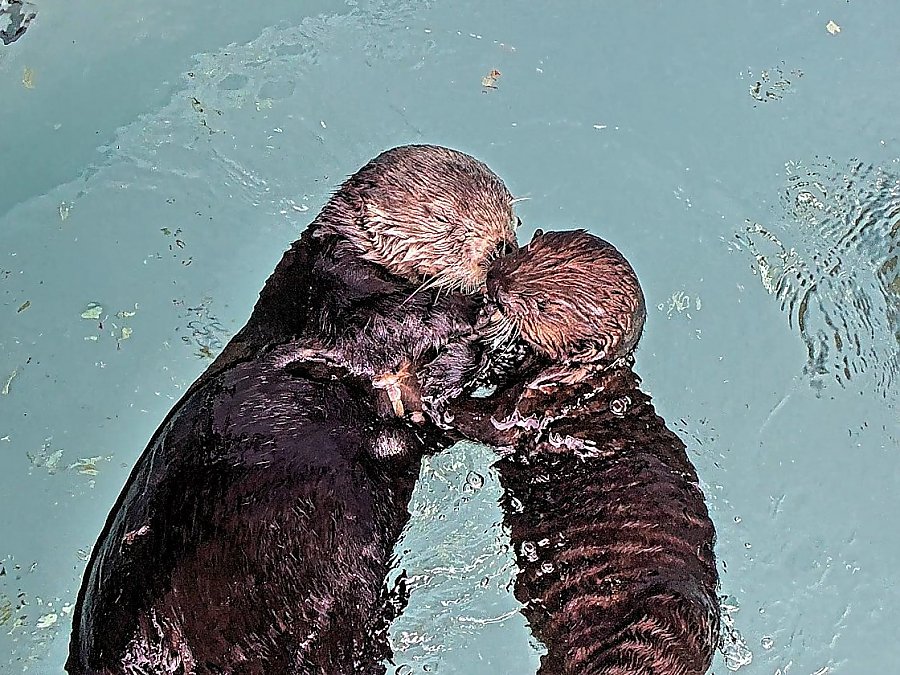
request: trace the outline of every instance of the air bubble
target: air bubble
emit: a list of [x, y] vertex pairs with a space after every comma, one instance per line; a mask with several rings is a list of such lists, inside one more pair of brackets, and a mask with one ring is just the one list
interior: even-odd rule
[[474, 471], [470, 471], [467, 475], [466, 482], [473, 490], [477, 490], [481, 489], [484, 485], [485, 481], [484, 476]]
[[536, 546], [535, 546], [534, 542], [527, 541], [522, 544], [521, 548], [521, 552], [524, 557], [530, 562], [536, 562], [538, 558]]
[[631, 404], [631, 400], [629, 396], [623, 396], [612, 401], [609, 406], [610, 412], [615, 416], [623, 418]]

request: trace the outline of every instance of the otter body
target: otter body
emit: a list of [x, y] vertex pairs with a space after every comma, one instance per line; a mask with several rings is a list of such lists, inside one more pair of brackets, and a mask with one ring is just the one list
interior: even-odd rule
[[380, 673], [379, 661], [389, 655], [379, 642], [380, 591], [393, 545], [409, 516], [406, 506], [419, 471], [419, 458], [426, 447], [439, 447], [437, 440], [403, 430], [407, 454], [384, 460], [371, 452], [385, 426], [373, 413], [366, 390], [345, 381], [317, 382], [279, 368], [270, 359], [243, 363], [210, 379], [184, 402], [139, 462], [96, 548], [76, 613], [69, 673]]
[[[473, 433], [510, 450], [494, 464], [505, 492], [501, 502], [520, 569], [514, 590], [534, 634], [549, 650], [542, 660], [540, 675], [699, 675], [708, 671], [719, 638], [718, 577], [713, 550], [716, 533], [684, 444], [655, 412], [650, 397], [639, 389], [639, 378], [627, 367], [619, 367], [555, 394], [540, 393], [515, 407], [516, 429], [498, 430], [492, 422]], [[543, 424], [540, 434], [527, 428]]]
[[[448, 443], [435, 425], [413, 424], [397, 413], [422, 399], [440, 400], [444, 390], [461, 387], [456, 349], [469, 355], [477, 306], [470, 297], [452, 291], [466, 285], [483, 286], [488, 258], [512, 232], [510, 198], [495, 175], [469, 157], [442, 148], [411, 146], [384, 153], [348, 180], [300, 239], [287, 251], [261, 293], [250, 320], [169, 414], [139, 459], [94, 548], [75, 607], [67, 671], [72, 675], [384, 673], [380, 662], [390, 654], [383, 628], [392, 611], [381, 593], [393, 546], [409, 517], [408, 504], [423, 453]], [[461, 221], [469, 217], [457, 195], [471, 195], [500, 222], [470, 232], [461, 241], [484, 234], [470, 249], [429, 256], [428, 243], [403, 235], [403, 226], [415, 227], [422, 213], [458, 210]], [[451, 279], [444, 294], [429, 289], [414, 294], [423, 278]], [[378, 386], [385, 374], [405, 373], [388, 392]], [[437, 227], [457, 228], [457, 223], [442, 219]], [[381, 220], [372, 226], [367, 211], [375, 211]], [[413, 191], [404, 177], [416, 177]]]
[[488, 278], [487, 336], [513, 339], [499, 355], [519, 354], [513, 382], [490, 399], [458, 403], [455, 424], [466, 434], [506, 449], [496, 464], [505, 493], [501, 504], [520, 568], [514, 590], [533, 631], [549, 650], [542, 660], [541, 675], [698, 675], [707, 672], [719, 639], [718, 577], [714, 554], [715, 531], [685, 446], [657, 414], [630, 367], [645, 317], [644, 298], [631, 265], [610, 244], [583, 232], [538, 233], [531, 245], [495, 262]]
[[[278, 342], [267, 319], [260, 327], [253, 318], [236, 343], [242, 356], [204, 376], [171, 413], [140, 458], [94, 550], [75, 612], [69, 673], [383, 673], [379, 662], [389, 654], [377, 635], [381, 614], [379, 595], [393, 545], [409, 517], [407, 506], [425, 450], [439, 449], [445, 442], [432, 427], [411, 425], [394, 417], [367, 375], [435, 355], [420, 352], [469, 333], [474, 310], [466, 298], [452, 294], [437, 302], [426, 292], [404, 304], [414, 287], [393, 281], [375, 265], [347, 257], [316, 256], [318, 243], [306, 238], [285, 256], [288, 266], [310, 264], [276, 278], [299, 281], [281, 288], [299, 311], [291, 332], [302, 339]], [[357, 307], [377, 308], [384, 330], [382, 360], [367, 372], [354, 374], [336, 366], [307, 360], [304, 335], [332, 320], [346, 327], [368, 319]], [[270, 288], [254, 315], [282, 312], [288, 297], [269, 307]], [[344, 303], [343, 311], [325, 298]], [[337, 282], [349, 270], [350, 281]]]

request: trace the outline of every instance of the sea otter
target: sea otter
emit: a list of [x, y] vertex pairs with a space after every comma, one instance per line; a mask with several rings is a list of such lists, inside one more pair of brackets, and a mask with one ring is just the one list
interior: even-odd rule
[[424, 392], [432, 405], [463, 382], [458, 364], [471, 363], [477, 302], [459, 291], [483, 290], [491, 259], [515, 244], [513, 200], [500, 178], [469, 155], [434, 146], [406, 146], [384, 152], [343, 183], [298, 241], [291, 246], [262, 290], [248, 323], [170, 412], [143, 452], [110, 514], [89, 561], [74, 612], [67, 672], [74, 674], [231, 674], [380, 673], [389, 650], [383, 634], [384, 602], [380, 593], [393, 547], [409, 517], [407, 507], [423, 453], [449, 442], [433, 424], [409, 422], [403, 406], [416, 409]]
[[487, 279], [489, 301], [481, 326], [502, 357], [518, 365], [508, 384], [489, 399], [474, 399], [454, 405], [454, 424], [467, 435], [503, 448], [496, 466], [505, 494], [501, 504], [520, 568], [514, 589], [534, 633], [548, 648], [539, 672], [543, 675], [696, 675], [707, 671], [718, 643], [719, 619], [713, 524], [684, 444], [656, 413], [631, 366], [646, 314], [643, 294], [633, 269], [613, 245], [583, 231], [544, 233], [539, 231], [529, 245], [494, 261]]

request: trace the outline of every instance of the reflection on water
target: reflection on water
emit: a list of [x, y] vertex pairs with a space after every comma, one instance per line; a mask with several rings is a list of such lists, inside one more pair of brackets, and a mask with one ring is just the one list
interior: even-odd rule
[[786, 185], [781, 196], [782, 217], [767, 225], [749, 222], [732, 245], [752, 255], [754, 268], [766, 290], [778, 300], [792, 328], [798, 331], [806, 346], [809, 358], [803, 370], [815, 387], [823, 387], [830, 379], [844, 385], [865, 373], [871, 375], [882, 397], [890, 396], [900, 369], [900, 265], [900, 178], [884, 170], [855, 160], [842, 167], [831, 159], [809, 163], [791, 162], [786, 165]]

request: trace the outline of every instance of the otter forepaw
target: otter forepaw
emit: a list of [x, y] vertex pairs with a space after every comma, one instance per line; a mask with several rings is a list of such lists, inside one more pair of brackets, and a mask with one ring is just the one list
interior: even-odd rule
[[405, 367], [396, 373], [386, 373], [373, 378], [372, 383], [374, 388], [385, 390], [388, 396], [394, 414], [398, 417], [404, 417], [406, 413], [403, 402], [402, 389], [402, 381], [410, 376], [408, 371]]

